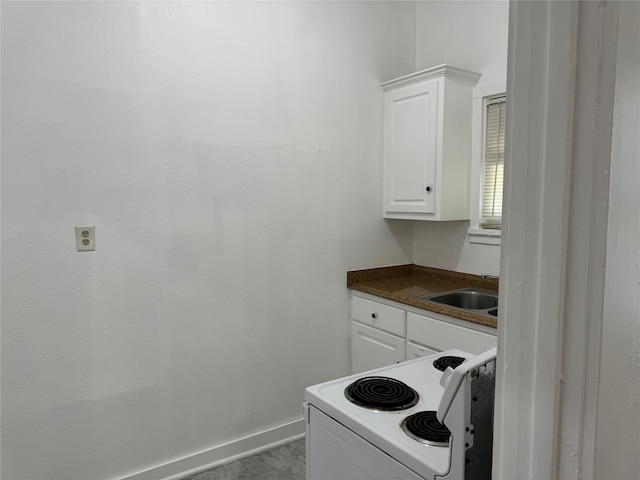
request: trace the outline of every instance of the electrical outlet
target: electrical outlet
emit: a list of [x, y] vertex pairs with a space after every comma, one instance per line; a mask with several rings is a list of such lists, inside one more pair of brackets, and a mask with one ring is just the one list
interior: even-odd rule
[[75, 226], [76, 241], [76, 245], [77, 251], [95, 251], [95, 227], [91, 225], [89, 226]]

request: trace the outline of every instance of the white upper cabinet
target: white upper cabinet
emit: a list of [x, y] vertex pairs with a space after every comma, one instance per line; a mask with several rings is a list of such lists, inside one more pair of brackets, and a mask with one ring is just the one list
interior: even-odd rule
[[384, 151], [384, 217], [414, 220], [460, 220], [469, 219], [469, 175], [471, 154], [472, 102], [472, 90], [481, 75], [446, 65], [442, 65], [380, 84], [385, 96]]

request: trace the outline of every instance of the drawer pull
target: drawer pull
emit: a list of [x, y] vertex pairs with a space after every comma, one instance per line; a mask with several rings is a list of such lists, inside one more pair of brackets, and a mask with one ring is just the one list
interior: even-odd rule
[[377, 316], [376, 313], [372, 313], [371, 316], [374, 320]]

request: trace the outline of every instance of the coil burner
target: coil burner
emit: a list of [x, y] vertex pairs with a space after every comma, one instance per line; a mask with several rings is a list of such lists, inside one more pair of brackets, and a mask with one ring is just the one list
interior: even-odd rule
[[433, 446], [448, 446], [451, 433], [447, 427], [438, 421], [435, 411], [422, 411], [407, 417], [402, 421], [401, 426], [404, 432], [412, 438], [422, 443]]
[[362, 407], [382, 411], [395, 411], [407, 409], [417, 404], [419, 397], [418, 393], [406, 384], [393, 378], [371, 376], [373, 377], [364, 377], [355, 381], [346, 388], [344, 393], [347, 399], [351, 402]]
[[453, 369], [457, 368], [461, 364], [467, 359], [457, 356], [443, 356], [438, 358], [433, 362], [433, 366], [437, 369], [443, 372], [445, 371], [447, 367], [451, 367]]

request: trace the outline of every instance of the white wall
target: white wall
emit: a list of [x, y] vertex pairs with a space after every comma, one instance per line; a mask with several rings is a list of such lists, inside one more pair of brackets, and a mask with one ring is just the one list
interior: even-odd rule
[[506, 79], [507, 62], [508, 0], [465, 0], [455, 1], [444, 0], [440, 1], [418, 1], [416, 63], [418, 70], [445, 63], [483, 74], [477, 85], [499, 81]]
[[637, 49], [640, 39], [640, 2], [619, 2], [618, 51], [616, 69], [616, 97], [614, 107], [607, 249], [601, 355], [599, 397], [594, 478], [631, 479], [640, 477], [640, 363], [640, 194], [638, 187], [640, 180], [640, 139], [637, 134], [640, 129], [640, 59]]
[[[507, 63], [508, 1], [481, 1], [418, 1], [416, 63], [418, 70], [445, 63], [482, 73], [478, 86], [506, 80]], [[445, 268], [476, 274], [486, 273], [497, 275], [499, 271], [499, 246], [470, 243], [466, 231], [470, 222], [415, 222], [414, 243], [414, 260], [416, 264]]]
[[[2, 477], [9, 479], [110, 479], [300, 418], [304, 387], [348, 372], [347, 296], [345, 270], [410, 262], [412, 253], [411, 224], [384, 222], [380, 213], [382, 98], [377, 83], [415, 70], [415, 3], [78, 2], [2, 3]], [[88, 253], [75, 252], [75, 224], [95, 224], [97, 251]]]
[[499, 275], [500, 265], [500, 245], [471, 243], [467, 232], [469, 221], [441, 222], [423, 222], [415, 221], [414, 226], [414, 263], [431, 267], [447, 269], [468, 273], [481, 274]]

